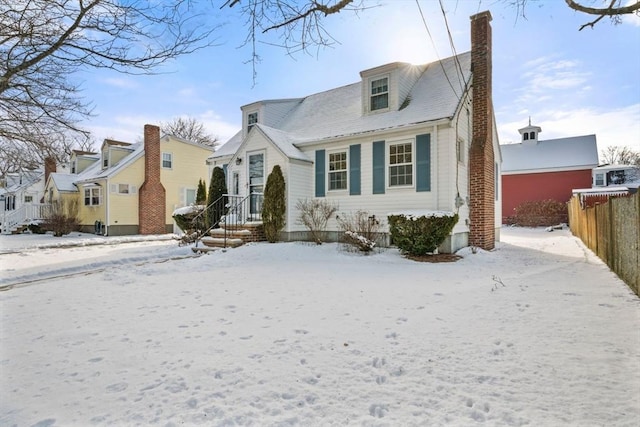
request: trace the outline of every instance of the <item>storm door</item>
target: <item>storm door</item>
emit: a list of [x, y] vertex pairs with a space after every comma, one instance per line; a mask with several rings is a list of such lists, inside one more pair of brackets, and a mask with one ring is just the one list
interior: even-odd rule
[[261, 214], [263, 195], [265, 179], [264, 178], [265, 173], [264, 168], [264, 152], [259, 152], [261, 153], [248, 154], [248, 169], [249, 183], [250, 205], [250, 212], [253, 218], [254, 217]]

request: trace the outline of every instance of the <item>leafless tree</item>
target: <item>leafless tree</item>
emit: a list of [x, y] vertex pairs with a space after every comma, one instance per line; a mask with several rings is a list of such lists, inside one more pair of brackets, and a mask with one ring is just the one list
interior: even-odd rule
[[207, 17], [196, 8], [197, 1], [179, 0], [160, 2], [149, 0], [132, 0], [125, 2], [117, 0], [0, 0], [0, 122], [0, 152], [25, 153], [25, 161], [52, 156], [61, 161], [73, 146], [86, 146], [90, 133], [79, 126], [79, 122], [92, 114], [92, 105], [81, 96], [79, 83], [74, 77], [78, 71], [98, 68], [133, 74], [149, 74], [157, 71], [158, 67], [172, 59], [212, 44], [212, 28], [203, 21]]
[[[221, 8], [228, 7], [237, 9], [244, 21], [244, 25], [247, 29], [247, 35], [243, 45], [251, 47], [252, 55], [249, 61], [253, 67], [254, 82], [257, 74], [256, 67], [260, 60], [258, 52], [258, 44], [265, 43], [284, 48], [288, 54], [303, 52], [310, 53], [311, 50], [332, 45], [336, 41], [324, 27], [324, 22], [327, 17], [344, 11], [356, 12], [366, 10], [365, 0], [226, 0]], [[279, 41], [275, 43], [262, 38], [269, 33], [276, 33]]]
[[213, 147], [218, 146], [218, 138], [212, 134], [208, 133], [203, 124], [199, 122], [195, 119], [190, 117], [185, 118], [181, 117], [178, 117], [167, 123], [162, 123], [160, 126], [162, 132], [166, 134], [172, 135], [186, 140]]
[[[640, 0], [629, 1], [627, 0], [599, 0], [603, 7], [593, 7], [594, 0], [564, 0], [568, 7], [578, 12], [588, 15], [595, 16], [594, 20], [580, 26], [579, 31], [587, 27], [593, 28], [599, 21], [608, 16], [615, 25], [621, 23], [622, 16], [632, 14], [640, 16]], [[528, 4], [537, 2], [540, 0], [504, 0], [508, 3], [517, 8], [519, 15], [526, 17], [525, 11]]]
[[640, 166], [640, 151], [631, 148], [627, 146], [610, 146], [601, 151], [601, 158], [604, 164], [619, 165], [631, 165]]

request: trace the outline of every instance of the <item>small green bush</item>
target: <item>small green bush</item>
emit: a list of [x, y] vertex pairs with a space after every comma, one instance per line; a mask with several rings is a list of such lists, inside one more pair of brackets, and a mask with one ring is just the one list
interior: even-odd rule
[[458, 214], [444, 215], [415, 216], [399, 214], [401, 215], [389, 215], [388, 218], [392, 243], [396, 245], [403, 253], [416, 256], [424, 255], [434, 252], [450, 233], [458, 220]]

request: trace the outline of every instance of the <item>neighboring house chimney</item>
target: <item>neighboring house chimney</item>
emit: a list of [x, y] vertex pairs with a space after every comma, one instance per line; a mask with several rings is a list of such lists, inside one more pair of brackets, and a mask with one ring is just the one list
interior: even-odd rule
[[473, 76], [473, 111], [472, 126], [473, 130], [470, 151], [470, 227], [469, 244], [486, 250], [494, 249], [495, 244], [495, 164], [493, 147], [492, 64], [492, 38], [490, 22], [492, 18], [489, 10], [472, 16], [471, 17], [471, 64]]
[[166, 198], [165, 189], [161, 183], [160, 174], [161, 155], [160, 144], [160, 130], [158, 126], [150, 125], [144, 125], [144, 150], [145, 180], [139, 190], [139, 234], [162, 234], [166, 233]]
[[47, 157], [44, 161], [45, 185], [51, 173], [55, 173], [57, 169], [56, 163], [55, 159], [51, 157]]

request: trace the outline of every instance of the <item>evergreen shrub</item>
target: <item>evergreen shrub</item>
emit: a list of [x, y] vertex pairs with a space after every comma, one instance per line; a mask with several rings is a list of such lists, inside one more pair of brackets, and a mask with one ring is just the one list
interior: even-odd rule
[[458, 221], [458, 214], [452, 214], [424, 215], [418, 217], [404, 214], [389, 215], [388, 218], [392, 243], [396, 245], [402, 252], [409, 255], [418, 256], [433, 253], [451, 232], [453, 228]]

